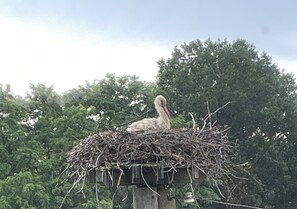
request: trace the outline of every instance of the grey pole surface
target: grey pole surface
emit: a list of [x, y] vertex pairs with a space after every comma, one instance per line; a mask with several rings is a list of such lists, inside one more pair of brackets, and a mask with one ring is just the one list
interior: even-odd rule
[[133, 189], [133, 209], [175, 209], [175, 199], [172, 199], [168, 198], [170, 194], [170, 190], [171, 189], [160, 186], [158, 188], [154, 187], [149, 188], [145, 187], [137, 187]]

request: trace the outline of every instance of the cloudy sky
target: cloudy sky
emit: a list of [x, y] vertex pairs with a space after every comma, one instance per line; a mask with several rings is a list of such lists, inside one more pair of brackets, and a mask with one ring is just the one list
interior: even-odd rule
[[56, 91], [60, 93], [84, 84], [86, 80], [91, 82], [97, 79], [102, 79], [106, 73], [114, 73], [118, 75], [138, 75], [141, 80], [154, 81], [158, 71], [157, 60], [169, 57], [174, 47], [198, 39], [203, 41], [209, 38], [214, 41], [218, 39], [225, 39], [232, 41], [238, 38], [244, 39], [256, 46], [257, 50], [266, 52], [280, 68], [297, 75], [297, 0], [272, 0], [268, 1], [260, 0], [153, 0], [146, 1], [134, 0], [4, 0], [0, 0], [0, 84], [11, 84], [13, 93], [22, 95], [29, 90], [29, 83], [37, 84], [54, 85]]

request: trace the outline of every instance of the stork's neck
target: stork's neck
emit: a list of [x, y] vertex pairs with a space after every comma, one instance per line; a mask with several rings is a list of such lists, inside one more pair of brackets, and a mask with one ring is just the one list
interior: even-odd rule
[[167, 122], [171, 121], [170, 120], [170, 119], [163, 108], [164, 107], [162, 107], [158, 105], [156, 105], [156, 109], [158, 113], [158, 119], [161, 119]]

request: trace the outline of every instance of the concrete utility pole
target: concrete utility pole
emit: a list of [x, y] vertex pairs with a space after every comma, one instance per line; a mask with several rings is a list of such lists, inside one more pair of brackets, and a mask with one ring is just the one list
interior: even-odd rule
[[[175, 199], [171, 198], [171, 193], [170, 188], [168, 188], [158, 187], [158, 192], [160, 195], [160, 197], [158, 199], [158, 208], [161, 209], [176, 209], [176, 203]], [[174, 191], [172, 187], [171, 189]]]
[[160, 186], [156, 187], [150, 188], [145, 187], [139, 188], [134, 188], [133, 191], [133, 208], [136, 209], [174, 209], [176, 208], [175, 199], [170, 198], [170, 189], [168, 188], [164, 188]]

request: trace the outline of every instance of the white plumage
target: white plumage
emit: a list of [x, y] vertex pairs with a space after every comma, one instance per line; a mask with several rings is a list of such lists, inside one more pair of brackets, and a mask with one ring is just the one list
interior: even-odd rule
[[155, 108], [158, 114], [158, 118], [146, 118], [139, 121], [133, 123], [128, 126], [127, 131], [132, 132], [137, 131], [156, 130], [165, 130], [170, 129], [170, 113], [167, 107], [166, 99], [161, 95], [159, 95], [154, 99]]

